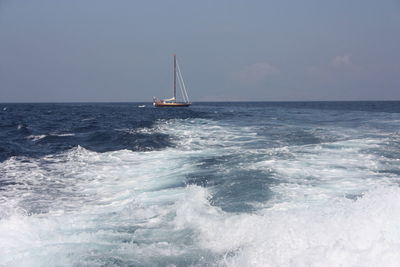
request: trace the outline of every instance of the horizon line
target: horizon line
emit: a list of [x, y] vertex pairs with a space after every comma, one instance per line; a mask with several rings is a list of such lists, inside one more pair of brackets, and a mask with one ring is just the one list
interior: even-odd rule
[[[310, 102], [400, 102], [400, 99], [396, 100], [248, 100], [250, 101], [244, 100], [231, 100], [209, 101], [193, 101], [192, 104], [199, 103], [279, 103]], [[9, 102], [0, 102], [0, 104], [78, 104], [103, 103], [103, 104], [108, 103], [152, 103], [152, 101], [64, 101], [66, 102], [58, 101], [31, 101], [33, 102], [25, 101], [20, 102], [16, 101], [11, 101]]]

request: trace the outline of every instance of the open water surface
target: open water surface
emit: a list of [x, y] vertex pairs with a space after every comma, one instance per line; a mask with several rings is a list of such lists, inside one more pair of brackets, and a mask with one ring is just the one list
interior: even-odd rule
[[164, 109], [141, 103], [55, 104], [0, 104], [0, 266], [398, 266], [400, 259], [400, 102], [330, 102], [244, 103], [196, 103], [191, 108]]

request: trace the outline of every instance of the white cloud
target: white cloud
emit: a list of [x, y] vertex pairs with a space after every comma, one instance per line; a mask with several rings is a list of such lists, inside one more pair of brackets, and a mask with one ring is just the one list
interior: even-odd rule
[[350, 56], [348, 55], [344, 55], [342, 56], [337, 56], [333, 58], [332, 63], [335, 66], [341, 66], [346, 65], [344, 66], [352, 65], [351, 61], [350, 60]]
[[264, 80], [267, 76], [279, 74], [280, 70], [276, 67], [266, 62], [261, 62], [246, 66], [242, 69], [242, 70], [237, 73], [236, 78], [240, 81], [246, 83], [255, 83]]
[[335, 56], [332, 60], [332, 65], [337, 68], [342, 68], [349, 69], [355, 71], [359, 71], [360, 69], [360, 67], [352, 62], [351, 57], [350, 55], [338, 55], [340, 56]]

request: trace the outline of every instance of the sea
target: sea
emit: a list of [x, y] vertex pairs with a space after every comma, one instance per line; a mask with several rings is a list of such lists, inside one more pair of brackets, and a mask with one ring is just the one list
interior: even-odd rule
[[252, 102], [194, 103], [190, 108], [155, 108], [149, 103], [82, 103], [0, 104], [0, 266], [307, 266], [400, 266], [400, 101], [368, 102]]

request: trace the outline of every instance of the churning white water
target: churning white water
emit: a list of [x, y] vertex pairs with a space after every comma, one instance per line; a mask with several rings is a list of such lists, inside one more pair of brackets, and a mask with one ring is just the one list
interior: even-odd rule
[[[375, 121], [381, 126], [356, 128], [345, 125], [298, 123], [272, 113], [268, 122], [262, 123], [259, 118], [239, 122], [227, 112], [228, 119], [220, 120], [212, 118], [183, 118], [161, 119], [151, 128], [116, 128], [116, 131], [135, 136], [158, 134], [169, 136], [170, 145], [166, 148], [135, 151], [124, 149], [102, 152], [97, 152], [78, 145], [64, 151], [32, 157], [27, 155], [12, 156], [0, 163], [1, 184], [0, 199], [0, 266], [397, 266], [400, 261], [400, 229], [398, 225], [400, 217], [400, 162], [398, 157], [399, 133], [392, 130], [398, 123], [397, 116]], [[36, 134], [26, 139], [30, 142], [42, 142], [44, 135]], [[81, 134], [77, 133], [61, 137], [76, 138]]]

